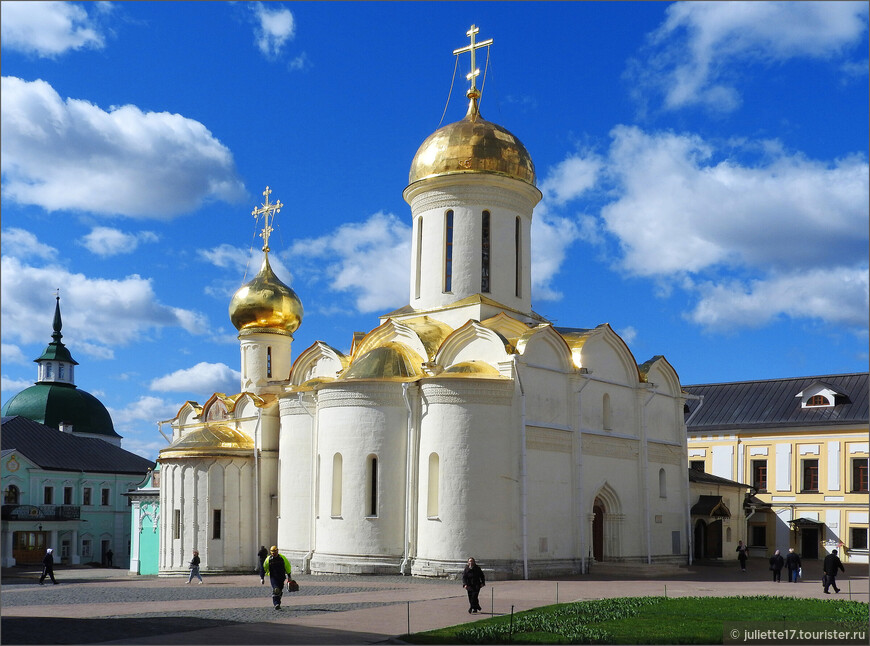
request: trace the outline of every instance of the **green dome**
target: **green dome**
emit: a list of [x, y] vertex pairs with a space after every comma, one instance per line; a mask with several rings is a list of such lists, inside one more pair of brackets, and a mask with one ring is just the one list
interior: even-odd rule
[[112, 419], [104, 405], [95, 397], [71, 384], [59, 383], [38, 383], [19, 393], [7, 401], [0, 412], [4, 417], [17, 415], [57, 429], [62, 421], [71, 424], [73, 433], [84, 433], [115, 438], [122, 437], [114, 431]]

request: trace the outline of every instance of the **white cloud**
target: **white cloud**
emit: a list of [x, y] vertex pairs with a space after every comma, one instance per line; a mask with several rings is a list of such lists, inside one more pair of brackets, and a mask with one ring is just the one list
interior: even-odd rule
[[4, 375], [0, 376], [0, 381], [2, 381], [2, 386], [0, 386], [0, 390], [5, 393], [15, 394], [35, 384], [36, 372], [34, 372], [34, 380], [18, 379], [13, 379]]
[[[578, 238], [609, 252], [613, 265], [627, 274], [653, 279], [658, 296], [668, 298], [674, 289], [682, 289], [696, 302], [687, 318], [705, 327], [763, 325], [780, 316], [816, 319], [859, 327], [867, 324], [867, 251], [870, 220], [870, 168], [865, 157], [856, 155], [822, 162], [787, 150], [778, 142], [742, 140], [716, 144], [695, 135], [644, 131], [636, 127], [618, 126], [611, 131], [612, 143], [591, 186], [588, 164], [560, 164], [542, 185], [553, 187], [535, 214], [537, 224], [551, 222], [571, 199], [588, 198], [587, 209], [601, 196], [607, 196], [597, 220], [586, 212], [575, 215], [576, 227], [543, 227], [534, 234], [543, 241], [532, 256], [551, 277], [560, 270], [566, 246]], [[584, 187], [581, 192], [559, 187]]]
[[78, 241], [91, 252], [102, 257], [133, 253], [141, 242], [156, 242], [159, 238], [154, 232], [144, 231], [136, 233], [125, 233], [115, 228], [103, 227], [94, 227], [91, 232]]
[[867, 29], [868, 3], [858, 2], [679, 2], [668, 5], [666, 21], [650, 36], [649, 58], [632, 70], [641, 89], [663, 93], [665, 108], [673, 109], [699, 103], [718, 112], [732, 110], [740, 104], [740, 95], [731, 82], [747, 64], [770, 64], [794, 58], [830, 58], [842, 54], [845, 49], [858, 43]]
[[[174, 402], [152, 396], [143, 396], [121, 408], [107, 407], [112, 418], [116, 431], [123, 437], [122, 448], [152, 460], [156, 459], [158, 452], [168, 446], [168, 442], [160, 434], [157, 429], [157, 422], [174, 418], [184, 402]], [[164, 424], [164, 433], [171, 438], [171, 429]]]
[[26, 365], [32, 361], [34, 357], [29, 358], [25, 356], [21, 348], [16, 345], [4, 343], [0, 344], [0, 355], [3, 363], [12, 363]]
[[0, 121], [3, 135], [0, 145], [3, 179], [2, 198], [40, 206], [49, 211], [68, 209], [107, 215], [165, 219], [194, 210], [209, 200], [236, 201], [244, 197], [244, 187], [236, 172], [231, 152], [201, 123], [178, 114], [145, 112], [132, 105], [113, 107], [107, 112], [87, 101], [69, 98], [64, 101], [49, 84], [41, 80], [30, 82], [14, 77], [2, 77]]
[[627, 326], [623, 328], [616, 332], [622, 339], [626, 344], [630, 346], [635, 340], [638, 334], [637, 330], [632, 326]]
[[97, 49], [104, 47], [104, 39], [99, 27], [85, 9], [85, 5], [70, 2], [52, 1], [31, 2], [21, 1], [3, 1], [0, 5], [0, 37], [3, 47], [42, 57], [55, 57], [68, 51], [90, 47]]
[[814, 319], [841, 324], [855, 328], [867, 328], [870, 307], [870, 292], [868, 288], [868, 266], [819, 269], [772, 276], [766, 279], [743, 282], [734, 281], [721, 284], [699, 284], [700, 301], [689, 315], [690, 320], [710, 328], [761, 327], [779, 316]]
[[648, 134], [635, 127], [618, 126], [614, 131], [607, 169], [621, 197], [603, 208], [601, 214], [608, 230], [619, 238], [622, 249], [621, 266], [632, 274], [651, 276], [699, 272], [718, 265], [769, 270], [796, 266], [808, 268], [856, 262], [866, 257], [868, 217], [868, 165], [865, 159], [851, 157], [828, 163], [814, 161], [767, 146], [766, 158], [757, 163], [742, 165], [734, 159], [717, 160], [716, 147], [695, 136], [666, 133]]
[[572, 220], [551, 214], [542, 208], [540, 212], [536, 212], [532, 222], [531, 257], [532, 300], [548, 300], [553, 301], [561, 299], [562, 295], [552, 284], [564, 262], [568, 249], [579, 236], [578, 228]]
[[579, 197], [585, 192], [595, 186], [603, 163], [594, 153], [587, 156], [572, 155], [549, 170], [547, 177], [541, 184], [540, 189], [548, 202], [560, 205]]
[[232, 369], [222, 363], [213, 363], [201, 362], [190, 368], [178, 370], [165, 376], [153, 379], [149, 388], [154, 391], [165, 391], [206, 394], [217, 392], [230, 393], [238, 392], [241, 376], [240, 372]]
[[296, 70], [306, 70], [312, 67], [312, 64], [306, 52], [302, 52], [302, 53], [291, 60], [288, 64], [288, 69], [295, 71]]
[[279, 56], [284, 45], [288, 40], [292, 40], [295, 34], [295, 21], [292, 12], [284, 7], [273, 8], [274, 5], [268, 7], [261, 2], [254, 2], [250, 6], [256, 20], [255, 27], [255, 36], [258, 48], [268, 59], [273, 59]]
[[350, 293], [359, 312], [366, 313], [397, 307], [407, 303], [411, 229], [394, 215], [378, 212], [362, 223], [349, 223], [322, 237], [296, 241], [290, 251], [295, 267], [299, 267], [300, 275], [313, 282], [325, 277], [329, 282], [329, 288], [334, 291]]
[[23, 258], [36, 258], [49, 260], [58, 258], [58, 250], [53, 247], [39, 242], [37, 237], [32, 233], [22, 229], [16, 228], [7, 228], [2, 235], [3, 254]]
[[166, 327], [180, 327], [193, 334], [203, 333], [208, 327], [205, 317], [197, 312], [165, 305], [159, 302], [150, 281], [134, 274], [118, 280], [94, 278], [53, 265], [42, 267], [32, 266], [15, 257], [6, 255], [0, 261], [0, 269], [3, 278], [0, 282], [0, 313], [4, 341], [23, 343], [47, 342], [51, 333], [51, 321], [54, 311], [54, 290], [62, 285], [61, 303], [65, 342], [80, 352], [103, 358], [111, 357], [113, 346], [146, 341], [150, 332]]

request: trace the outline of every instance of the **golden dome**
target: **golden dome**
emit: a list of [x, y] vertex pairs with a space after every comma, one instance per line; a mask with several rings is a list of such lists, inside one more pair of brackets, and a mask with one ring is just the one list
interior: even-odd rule
[[193, 431], [183, 436], [161, 451], [159, 455], [160, 459], [239, 453], [249, 454], [254, 448], [254, 442], [252, 438], [243, 432], [221, 425], [209, 425]]
[[536, 181], [534, 165], [528, 152], [522, 143], [510, 132], [498, 125], [484, 120], [478, 112], [476, 99], [472, 97], [466, 118], [441, 128], [430, 135], [419, 148], [412, 162], [409, 177], [409, 185], [420, 180], [444, 175], [478, 173], [496, 174], [523, 181], [534, 186]]
[[240, 333], [269, 332], [292, 334], [300, 325], [303, 315], [303, 306], [295, 292], [278, 279], [272, 270], [266, 255], [259, 273], [248, 283], [240, 288], [234, 295], [229, 306], [230, 320]]

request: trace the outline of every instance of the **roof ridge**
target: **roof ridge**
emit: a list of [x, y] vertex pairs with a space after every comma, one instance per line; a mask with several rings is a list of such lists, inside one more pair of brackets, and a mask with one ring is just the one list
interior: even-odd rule
[[787, 377], [760, 379], [751, 379], [726, 382], [711, 382], [705, 383], [683, 384], [682, 388], [688, 388], [706, 386], [716, 386], [758, 383], [780, 382], [791, 381], [798, 381], [810, 379], [822, 380], [834, 377], [870, 376], [869, 372], [853, 372], [851, 373], [834, 373], [823, 375], [812, 375], [797, 377]]

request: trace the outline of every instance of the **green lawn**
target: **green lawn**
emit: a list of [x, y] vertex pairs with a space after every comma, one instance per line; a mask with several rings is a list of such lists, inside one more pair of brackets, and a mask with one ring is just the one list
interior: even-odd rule
[[797, 599], [789, 597], [747, 596], [741, 597], [687, 597], [681, 598], [649, 597], [609, 599], [552, 605], [508, 616], [501, 616], [433, 631], [402, 636], [407, 642], [421, 644], [503, 644], [511, 642], [529, 644], [723, 644], [723, 623], [738, 622], [749, 629], [812, 627], [866, 629], [868, 625], [868, 604], [855, 601], [810, 599]]

